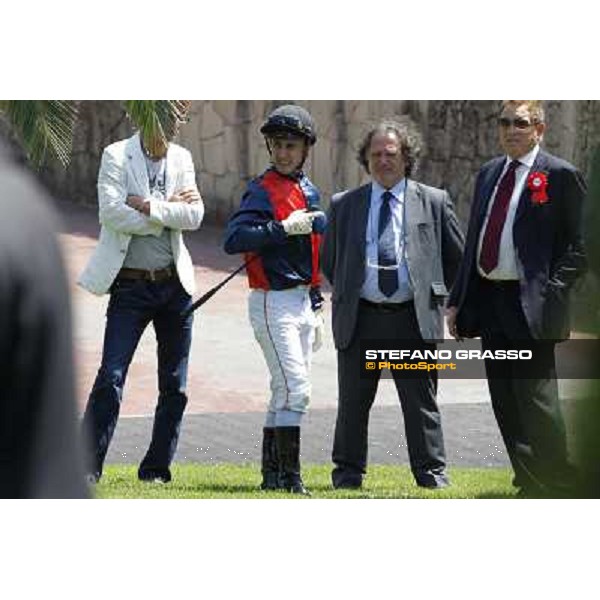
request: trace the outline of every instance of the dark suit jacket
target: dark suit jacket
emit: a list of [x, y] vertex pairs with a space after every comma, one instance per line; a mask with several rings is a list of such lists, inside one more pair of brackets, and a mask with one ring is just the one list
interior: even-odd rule
[[[415, 308], [422, 337], [426, 340], [435, 340], [443, 338], [443, 304], [456, 273], [462, 254], [464, 239], [448, 193], [408, 179], [405, 195], [405, 208], [406, 258], [414, 294]], [[371, 183], [336, 196], [332, 200], [328, 216], [328, 227], [324, 236], [322, 248], [322, 271], [333, 286], [333, 333], [336, 347], [342, 351], [351, 344], [356, 325], [361, 288], [365, 277], [366, 232], [371, 192]]]
[[[531, 334], [535, 339], [565, 340], [569, 334], [568, 301], [570, 289], [577, 278], [585, 271], [586, 261], [582, 243], [581, 222], [582, 206], [586, 191], [585, 183], [580, 173], [568, 162], [540, 150], [530, 172], [540, 171], [548, 176], [548, 202], [540, 205], [532, 202], [531, 192], [526, 184], [519, 201], [513, 227], [513, 238], [516, 251], [521, 303]], [[481, 335], [477, 266], [477, 246], [487, 207], [505, 161], [505, 156], [494, 159], [483, 166], [477, 177], [469, 224], [465, 252], [448, 304], [458, 307], [457, 322], [458, 333], [465, 337], [475, 337]]]

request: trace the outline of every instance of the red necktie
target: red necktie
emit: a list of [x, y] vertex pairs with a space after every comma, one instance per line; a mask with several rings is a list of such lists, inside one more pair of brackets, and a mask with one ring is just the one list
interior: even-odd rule
[[479, 263], [482, 269], [486, 273], [491, 272], [498, 264], [500, 242], [508, 208], [514, 190], [515, 182], [515, 173], [516, 169], [520, 164], [518, 160], [513, 160], [502, 178], [498, 187], [493, 206], [489, 216], [487, 226], [482, 244]]

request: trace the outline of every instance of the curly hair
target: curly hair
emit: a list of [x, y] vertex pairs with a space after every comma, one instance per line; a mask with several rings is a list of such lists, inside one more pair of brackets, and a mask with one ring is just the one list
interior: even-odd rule
[[422, 149], [422, 139], [413, 121], [408, 117], [402, 117], [397, 119], [385, 118], [370, 128], [365, 135], [359, 147], [357, 155], [358, 162], [365, 168], [366, 172], [370, 174], [367, 156], [373, 137], [377, 134], [384, 134], [391, 133], [395, 134], [399, 141], [403, 158], [405, 165], [405, 173], [406, 177], [410, 177], [417, 165], [418, 158]]

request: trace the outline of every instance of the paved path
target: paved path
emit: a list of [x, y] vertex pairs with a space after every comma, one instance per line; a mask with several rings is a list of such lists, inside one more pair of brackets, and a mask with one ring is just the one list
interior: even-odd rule
[[[260, 447], [263, 412], [209, 413], [188, 413], [184, 421], [176, 461], [209, 463], [230, 462], [240, 463], [260, 461]], [[451, 466], [504, 466], [508, 464], [504, 449], [489, 404], [442, 405], [442, 414], [448, 459]], [[373, 464], [408, 464], [408, 458], [400, 408], [396, 406], [376, 406], [371, 410], [369, 460]], [[333, 429], [335, 421], [335, 409], [312, 409], [304, 420], [302, 438], [302, 460], [308, 463], [330, 463]], [[152, 423], [148, 417], [133, 417], [120, 420], [107, 459], [108, 463], [138, 463], [143, 456], [149, 441]]]
[[[189, 377], [189, 401], [176, 461], [258, 461], [260, 456], [259, 441], [268, 386], [267, 369], [248, 323], [246, 306], [247, 288], [245, 274], [235, 278], [196, 313]], [[58, 206], [63, 220], [60, 238], [65, 253], [72, 293], [78, 398], [79, 408], [83, 409], [100, 361], [107, 296], [96, 297], [76, 286], [75, 282], [96, 243], [99, 229], [96, 210], [61, 202]], [[469, 466], [496, 466], [508, 463], [493, 417], [484, 380], [440, 380], [439, 396], [450, 464]], [[108, 455], [108, 462], [137, 462], [144, 453], [149, 437], [156, 396], [156, 353], [153, 330], [149, 328], [143, 336], [129, 372], [119, 424]], [[313, 364], [313, 395], [311, 408], [303, 428], [303, 460], [317, 463], [329, 463], [336, 406], [336, 356], [329, 330], [324, 346], [315, 356]], [[382, 380], [370, 424], [370, 462], [375, 463], [406, 463], [407, 459], [401, 414], [392, 380]], [[240, 263], [239, 257], [226, 256], [221, 249], [221, 230], [204, 226], [198, 231], [185, 236], [195, 267], [199, 295], [220, 281]]]

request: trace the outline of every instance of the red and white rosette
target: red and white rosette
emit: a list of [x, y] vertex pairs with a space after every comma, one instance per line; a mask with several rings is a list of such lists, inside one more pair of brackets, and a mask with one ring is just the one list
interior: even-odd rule
[[538, 171], [534, 171], [528, 176], [527, 185], [528, 188], [531, 192], [531, 196], [532, 202], [539, 205], [547, 203], [549, 199], [547, 192], [548, 180], [546, 173]]

